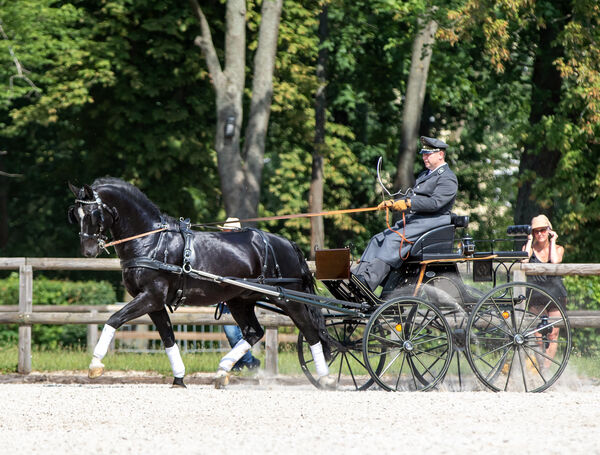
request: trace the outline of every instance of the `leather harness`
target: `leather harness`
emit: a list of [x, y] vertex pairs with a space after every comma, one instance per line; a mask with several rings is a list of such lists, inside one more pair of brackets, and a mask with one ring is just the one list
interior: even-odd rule
[[[172, 301], [165, 303], [172, 313], [181, 305], [185, 304], [188, 277], [204, 280], [208, 280], [194, 273], [192, 265], [195, 261], [195, 253], [193, 247], [194, 233], [190, 228], [190, 219], [180, 219], [176, 229], [168, 229], [169, 224], [166, 219], [161, 216], [160, 228], [164, 228], [155, 247], [150, 256], [143, 256], [121, 261], [122, 269], [137, 268], [144, 268], [176, 274], [179, 278], [175, 295]], [[246, 281], [269, 285], [289, 283], [302, 283], [300, 278], [283, 278], [273, 248], [264, 232], [253, 228], [244, 228], [243, 231], [250, 230], [259, 234], [264, 246], [263, 263], [261, 268], [262, 273], [258, 278], [243, 279]], [[184, 241], [183, 260], [183, 265], [171, 264], [167, 262], [167, 249], [165, 244], [164, 252], [162, 260], [156, 257], [166, 241], [167, 233], [172, 232], [182, 235]], [[267, 278], [269, 263], [269, 254], [272, 257], [276, 278]]]

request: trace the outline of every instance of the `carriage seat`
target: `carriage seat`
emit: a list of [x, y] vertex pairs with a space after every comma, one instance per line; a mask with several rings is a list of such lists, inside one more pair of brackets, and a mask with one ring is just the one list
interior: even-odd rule
[[469, 222], [469, 216], [461, 216], [451, 213], [451, 224], [440, 226], [429, 231], [424, 234], [419, 238], [415, 242], [411, 247], [409, 260], [420, 261], [437, 258], [435, 256], [442, 256], [446, 257], [456, 254], [457, 258], [463, 256], [454, 252], [454, 243], [455, 229], [458, 227], [467, 227]]

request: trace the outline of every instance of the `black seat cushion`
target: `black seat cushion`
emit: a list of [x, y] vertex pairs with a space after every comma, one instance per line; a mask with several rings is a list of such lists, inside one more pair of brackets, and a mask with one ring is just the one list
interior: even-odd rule
[[445, 225], [433, 229], [422, 235], [413, 245], [410, 252], [410, 258], [418, 260], [423, 260], [423, 254], [448, 254], [453, 252], [455, 225]]

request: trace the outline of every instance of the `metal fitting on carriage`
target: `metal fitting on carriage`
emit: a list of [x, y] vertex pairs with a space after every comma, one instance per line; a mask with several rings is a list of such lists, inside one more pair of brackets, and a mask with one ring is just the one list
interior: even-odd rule
[[468, 235], [464, 236], [461, 241], [462, 243], [462, 251], [463, 255], [467, 256], [471, 256], [474, 254], [475, 250], [475, 245], [474, 241], [472, 237]]

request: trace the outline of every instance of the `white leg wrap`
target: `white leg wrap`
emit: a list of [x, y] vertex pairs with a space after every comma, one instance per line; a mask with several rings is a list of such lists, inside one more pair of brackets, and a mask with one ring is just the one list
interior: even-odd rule
[[179, 378], [183, 378], [185, 374], [185, 367], [181, 357], [179, 349], [177, 344], [175, 344], [169, 348], [165, 348], [168, 357], [170, 362], [174, 377]]
[[95, 348], [92, 356], [100, 360], [106, 355], [107, 351], [116, 331], [116, 329], [112, 327], [107, 324], [105, 324], [98, 342]]
[[316, 373], [318, 377], [328, 376], [329, 371], [324, 355], [322, 346], [320, 341], [316, 344], [310, 346], [310, 348], [313, 358], [316, 370]]
[[242, 339], [233, 347], [233, 349], [222, 358], [219, 364], [219, 369], [222, 369], [226, 371], [230, 371], [234, 364], [249, 350], [250, 350], [251, 346], [246, 340]]

